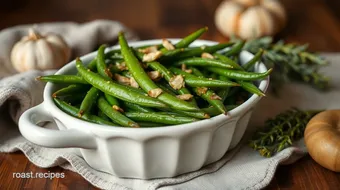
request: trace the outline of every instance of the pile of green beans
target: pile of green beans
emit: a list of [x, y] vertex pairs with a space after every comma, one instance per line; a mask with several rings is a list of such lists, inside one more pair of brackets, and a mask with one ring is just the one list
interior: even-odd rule
[[[119, 33], [119, 41], [120, 49], [106, 51], [106, 45], [100, 46], [94, 59], [86, 65], [77, 57], [76, 66], [78, 73], [74, 75], [55, 75], [43, 76], [36, 78], [42, 81], [60, 84], [60, 88], [52, 94], [55, 104], [63, 111], [72, 116], [89, 122], [106, 125], [125, 127], [157, 127], [189, 123], [212, 117], [221, 114], [227, 114], [229, 110], [234, 108], [246, 101], [250, 95], [255, 94], [259, 96], [266, 95], [252, 82], [263, 79], [270, 74], [271, 70], [261, 73], [252, 72], [253, 66], [261, 59], [262, 51], [258, 52], [247, 64], [239, 65], [238, 57], [245, 42], [231, 43], [222, 43], [210, 46], [190, 47], [188, 46], [207, 31], [206, 27], [198, 30], [174, 44], [168, 43], [138, 47], [130, 47], [123, 33]], [[157, 57], [149, 59], [144, 57], [150, 56], [154, 52], [158, 53]]]

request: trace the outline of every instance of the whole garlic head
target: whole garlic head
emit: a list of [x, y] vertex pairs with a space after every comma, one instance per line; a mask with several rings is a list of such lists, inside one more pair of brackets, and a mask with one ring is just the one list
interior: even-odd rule
[[20, 41], [15, 44], [11, 52], [11, 61], [14, 68], [19, 72], [24, 72], [30, 70], [42, 70], [57, 69], [63, 66], [70, 60], [71, 50], [67, 44], [61, 36], [54, 34], [49, 34], [45, 36], [40, 35], [40, 34], [32, 29], [29, 29], [29, 36], [24, 36]]
[[221, 33], [226, 36], [236, 36], [243, 39], [250, 39], [269, 35], [273, 35], [280, 31], [285, 25], [286, 21], [286, 15], [285, 10], [281, 3], [277, 0], [225, 0], [220, 4], [215, 13], [215, 22], [216, 26]]

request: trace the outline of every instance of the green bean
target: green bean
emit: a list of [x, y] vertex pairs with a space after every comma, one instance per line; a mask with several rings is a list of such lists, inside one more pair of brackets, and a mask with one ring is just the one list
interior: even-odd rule
[[[121, 87], [127, 89], [125, 90], [133, 91], [137, 93], [141, 94], [145, 96], [148, 96], [144, 91], [138, 88], [133, 87], [128, 85], [124, 85], [122, 84], [123, 86]], [[131, 75], [128, 71], [124, 71], [119, 73], [122, 74], [120, 75], [130, 78], [131, 76]]]
[[[128, 85], [123, 85], [120, 87], [124, 88], [129, 91], [134, 91], [132, 92], [138, 93], [145, 96], [148, 96], [142, 89], [133, 87]], [[120, 73], [122, 75], [126, 77], [131, 77], [131, 75], [128, 71], [124, 71]]]
[[183, 48], [187, 47], [193, 42], [197, 39], [204, 33], [207, 31], [208, 31], [208, 27], [203, 27], [205, 28], [202, 28], [192, 33], [186, 37], [182, 39], [182, 40], [175, 44], [175, 48]]
[[194, 67], [189, 67], [189, 68], [192, 72], [192, 74], [200, 78], [200, 77], [204, 77], [204, 75], [201, 71]]
[[99, 90], [97, 88], [93, 87], [91, 87], [91, 88], [87, 93], [83, 101], [82, 101], [78, 115], [80, 117], [82, 117], [84, 114], [89, 113], [89, 112], [94, 104], [95, 104], [99, 95]]
[[138, 46], [134, 47], [134, 49], [139, 50], [140, 49], [144, 49], [152, 46], [156, 46], [158, 50], [159, 49], [164, 47], [163, 46], [162, 44], [155, 44], [153, 45], [148, 45]]
[[225, 87], [234, 86], [238, 86], [240, 85], [236, 83], [231, 81], [211, 80], [210, 79], [201, 77], [201, 78], [195, 76], [184, 71], [183, 71], [180, 69], [172, 67], [170, 70], [171, 71], [178, 75], [183, 75], [184, 77], [185, 83], [192, 87]]
[[[216, 96], [215, 92], [211, 90], [206, 89], [206, 92], [202, 92], [202, 89], [204, 88], [195, 87], [197, 88], [193, 88], [194, 92], [199, 96], [200, 96], [210, 104], [220, 111], [220, 113], [222, 113], [226, 114], [227, 112], [227, 111], [223, 103], [220, 99], [212, 97]], [[203, 91], [205, 91], [204, 89]]]
[[[97, 59], [97, 70], [100, 76], [101, 75], [104, 79], [112, 81], [111, 80], [112, 76], [111, 70], [114, 67], [108, 68], [106, 67], [105, 60], [105, 56], [104, 52], [105, 52], [106, 45], [101, 45], [99, 48], [96, 59]], [[114, 105], [119, 106], [119, 102], [118, 101], [115, 97], [110, 95], [106, 93], [104, 95], [106, 99], [111, 105], [112, 106]]]
[[212, 72], [214, 72], [220, 75], [225, 76], [231, 79], [239, 80], [243, 80], [247, 81], [252, 80], [262, 79], [266, 77], [272, 72], [272, 68], [271, 68], [265, 72], [261, 73], [256, 73], [241, 71], [232, 70], [222, 69], [212, 67], [208, 67], [207, 69]]
[[263, 92], [259, 89], [253, 84], [249, 82], [243, 81], [238, 81], [238, 82], [244, 90], [245, 90], [251, 93], [255, 94], [259, 96], [265, 96], [265, 93]]
[[148, 107], [167, 107], [165, 104], [158, 100], [154, 98], [146, 96], [145, 95], [135, 91], [139, 89], [131, 89], [132, 87], [125, 86], [111, 81], [108, 81], [103, 78], [99, 75], [90, 71], [86, 70], [86, 69], [83, 65], [80, 59], [77, 59], [76, 63], [78, 72], [80, 73], [85, 80], [93, 86], [105, 93], [109, 94], [119, 99], [133, 103], [141, 105]]
[[65, 84], [88, 84], [82, 77], [74, 75], [48, 75], [44, 76], [40, 76], [35, 79], [46, 82], [58, 83]]
[[98, 50], [96, 60], [97, 58], [97, 63], [96, 68], [97, 66], [97, 71], [101, 76], [107, 80], [111, 80], [112, 76], [111, 72], [110, 71], [106, 66], [105, 60], [104, 53], [106, 46], [107, 45], [101, 45]]
[[117, 59], [123, 59], [123, 57], [120, 52], [115, 52], [117, 53], [107, 53], [105, 56], [106, 59], [114, 60]]
[[[186, 37], [184, 38], [174, 45], [175, 48], [178, 49], [187, 47], [193, 42], [197, 39], [204, 33], [208, 30], [208, 27], [203, 27], [205, 28], [202, 28], [192, 33]], [[167, 50], [164, 46], [163, 48], [159, 50], [163, 53], [170, 51], [172, 50]]]
[[144, 53], [140, 52], [137, 50], [133, 48], [131, 48], [131, 50], [138, 60], [142, 61], [143, 59]]
[[107, 121], [110, 121], [110, 118], [107, 116], [99, 109], [98, 112], [98, 117], [99, 117]]
[[[175, 75], [164, 66], [158, 62], [150, 62], [146, 64], [148, 65], [147, 66], [152, 68], [153, 70], [158, 71], [161, 73], [167, 82], [170, 82], [171, 78], [175, 77], [173, 76]], [[191, 94], [191, 93], [187, 88], [183, 87], [181, 89], [177, 90], [178, 94], [182, 94], [180, 95], [187, 94]], [[193, 99], [192, 99], [188, 101], [188, 102], [196, 106], [197, 106], [196, 101]]]
[[128, 102], [123, 102], [122, 101], [123, 107], [127, 108], [131, 110], [142, 112], [153, 112], [155, 111], [151, 109], [146, 107], [140, 106], [139, 105]]
[[163, 55], [158, 59], [162, 60], [166, 60], [165, 61], [173, 59], [178, 55], [184, 51], [184, 48], [179, 49], [169, 50], [161, 54]]
[[119, 102], [115, 97], [108, 94], [104, 93], [105, 98], [112, 107], [114, 105], [119, 106]]
[[112, 108], [109, 104], [105, 99], [105, 98], [101, 96], [98, 100], [98, 108], [106, 115], [115, 122], [125, 127], [139, 127], [139, 125], [135, 122], [129, 118], [122, 114], [118, 111]]
[[187, 111], [175, 110], [171, 110], [174, 112], [179, 114], [188, 116], [200, 119], [205, 119], [210, 118], [210, 115], [203, 111], [199, 111], [191, 112]]
[[108, 68], [110, 73], [112, 74], [113, 73], [119, 73], [120, 71], [120, 69], [116, 66], [118, 65], [113, 64], [109, 64], [107, 68]]
[[[223, 99], [220, 101], [224, 102], [227, 97], [229, 93], [231, 88], [222, 88], [224, 89], [221, 89], [217, 92], [218, 96], [219, 96]], [[218, 76], [220, 80], [227, 81], [228, 79], [227, 77], [223, 76]]]
[[97, 60], [95, 57], [87, 66], [87, 68], [91, 70], [92, 71], [96, 71], [97, 61]]
[[86, 93], [76, 93], [78, 94], [74, 94], [65, 96], [62, 97], [62, 100], [68, 102], [66, 103], [74, 104], [81, 103], [84, 99], [86, 95]]
[[144, 128], [158, 127], [162, 127], [164, 125], [160, 123], [148, 122], [138, 122], [139, 125]]
[[163, 65], [158, 62], [150, 62], [146, 64], [148, 65], [147, 66], [151, 68], [156, 71], [159, 71], [162, 75], [166, 81], [170, 81], [171, 78], [174, 77], [174, 74], [170, 71]]
[[[144, 91], [149, 92], [154, 89], [157, 89], [158, 87], [148, 76], [144, 70], [139, 63], [139, 62], [132, 52], [128, 45], [123, 33], [119, 33], [119, 41], [121, 48], [122, 53], [127, 66], [132, 75], [137, 82]], [[162, 93], [156, 98], [167, 104], [171, 107], [175, 109], [190, 111], [197, 110], [198, 108], [189, 103], [179, 99], [165, 92]]]
[[215, 53], [215, 52], [223, 49], [227, 47], [229, 47], [234, 43], [223, 43], [219, 44], [210, 46], [192, 47], [186, 48], [180, 53], [176, 56], [176, 58], [177, 60], [190, 57], [201, 56], [201, 54], [205, 52], [208, 53]]
[[244, 70], [245, 70], [249, 71], [262, 57], [263, 51], [263, 49], [260, 49], [251, 60], [244, 65], [243, 66]]
[[106, 53], [105, 54], [105, 58], [109, 58], [118, 54], [120, 54], [121, 50], [120, 52], [120, 49], [114, 49], [112, 50], [111, 50]]
[[159, 83], [158, 86], [164, 91], [174, 96], [176, 96], [177, 95], [173, 88], [170, 86], [170, 88], [165, 84]]
[[128, 71], [124, 71], [120, 72], [121, 75], [126, 77], [131, 78], [132, 77], [130, 72]]
[[[185, 50], [182, 48], [180, 49], [169, 50], [165, 52], [162, 52], [162, 56], [158, 59], [163, 60], [170, 60], [172, 59], [179, 54]], [[137, 58], [138, 60], [142, 61], [143, 59], [144, 54], [143, 53], [131, 48], [132, 50], [132, 51]]]
[[[250, 82], [238, 80], [236, 82], [241, 85], [242, 88], [247, 91], [251, 93], [257, 94], [257, 95], [261, 96], [265, 96], [265, 94], [263, 92]], [[224, 91], [223, 90], [218, 93], [224, 102], [226, 98], [227, 96], [229, 94]], [[228, 80], [228, 78], [224, 76], [220, 76], [220, 79], [223, 80]], [[243, 68], [240, 70], [244, 70]], [[229, 93], [229, 90], [228, 91]]]
[[225, 56], [218, 53], [215, 53], [214, 56], [216, 57], [224, 63], [232, 66], [234, 69], [239, 70], [244, 70], [241, 66], [232, 60]]
[[[202, 108], [202, 112], [203, 111], [207, 113], [212, 116], [215, 116], [221, 114], [221, 112], [217, 109], [214, 107], [213, 106], [206, 108]], [[226, 106], [225, 106], [227, 110], [231, 110], [239, 106], [237, 105], [228, 105]]]
[[[60, 109], [64, 112], [74, 117], [77, 117], [78, 119], [78, 115], [79, 109], [75, 107], [70, 105], [63, 101], [56, 98], [53, 98], [54, 101], [57, 106]], [[107, 121], [97, 116], [88, 114], [86, 114], [80, 119], [94, 123], [100, 124], [113, 126], [117, 124], [114, 123], [109, 121]]]
[[[203, 112], [198, 110], [199, 111], [192, 112], [188, 111], [176, 110], [170, 110], [173, 112], [183, 114], [187, 116], [189, 116], [202, 119], [205, 118], [210, 118], [208, 117], [210, 116]], [[163, 89], [162, 90], [166, 91], [171, 94], [175, 96], [176, 96], [176, 92], [174, 92], [175, 90], [168, 84], [160, 84], [159, 87]], [[179, 94], [191, 94], [191, 93], [188, 89], [184, 88], [182, 88], [179, 90], [176, 91], [181, 93]], [[197, 106], [196, 102], [194, 98], [189, 99], [191, 100], [186, 100], [196, 106]]]
[[58, 90], [52, 94], [53, 99], [54, 98], [58, 96], [70, 95], [71, 94], [76, 93], [83, 92], [89, 89], [87, 85], [79, 84], [72, 84], [64, 88]]
[[146, 112], [148, 113], [142, 112], [126, 112], [125, 115], [130, 118], [138, 122], [139, 121], [154, 122], [158, 123], [174, 125], [179, 124], [189, 123], [193, 122], [198, 121], [197, 119], [189, 117], [179, 116], [176, 114], [163, 113], [155, 112]]
[[219, 90], [217, 93], [218, 96], [221, 97], [221, 101], [224, 102], [227, 97], [230, 90], [230, 88], [224, 88], [226, 89]]
[[190, 66], [200, 66], [207, 67], [211, 66], [212, 67], [216, 67], [230, 69], [234, 68], [235, 67], [226, 62], [223, 62], [218, 60], [206, 58], [200, 58], [194, 57], [196, 58], [189, 58], [178, 61], [174, 63], [174, 65], [179, 66], [183, 64]]
[[225, 58], [226, 57], [235, 55], [239, 54], [242, 50], [243, 46], [245, 45], [245, 41], [240, 41], [236, 43], [235, 44], [231, 49], [224, 53]]

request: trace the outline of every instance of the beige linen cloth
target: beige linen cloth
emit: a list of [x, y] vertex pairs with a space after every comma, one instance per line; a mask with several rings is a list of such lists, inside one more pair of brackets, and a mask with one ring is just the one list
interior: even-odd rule
[[[14, 75], [14, 70], [10, 67], [9, 56], [11, 47], [21, 36], [26, 34], [27, 28], [31, 25], [15, 27], [0, 31], [0, 59], [1, 77], [12, 75], [0, 80], [0, 152], [8, 153], [18, 151], [22, 151], [33, 164], [45, 168], [56, 166], [60, 166], [78, 173], [93, 185], [102, 189], [135, 190], [172, 189], [190, 189], [194, 190], [201, 189], [209, 190], [222, 189], [260, 189], [269, 184], [275, 173], [278, 164], [291, 164], [307, 152], [302, 140], [293, 147], [288, 148], [271, 158], [264, 158], [244, 144], [239, 146], [227, 154], [220, 160], [203, 168], [198, 171], [171, 178], [147, 180], [131, 179], [123, 179], [95, 170], [87, 165], [76, 149], [60, 149], [46, 148], [32, 144], [21, 136], [16, 124], [21, 114], [29, 108], [42, 102], [42, 95], [44, 84], [34, 80], [38, 75], [50, 74], [55, 71], [40, 72], [34, 71]], [[337, 72], [340, 68], [336, 62], [340, 60], [340, 55], [334, 54], [325, 54], [326, 57], [332, 64], [323, 71], [331, 77], [334, 85], [331, 91], [322, 93], [301, 84], [293, 84], [284, 86], [281, 91], [279, 99], [271, 95], [262, 99], [255, 109], [248, 129], [252, 131], [266, 119], [293, 106], [305, 109], [340, 108], [340, 85], [340, 76]], [[44, 33], [49, 31], [61, 34], [72, 48], [74, 56], [79, 56], [89, 52], [102, 43], [117, 42], [117, 33], [123, 30], [127, 31], [129, 40], [134, 40], [134, 35], [118, 22], [101, 20], [83, 24], [69, 23], [38, 24], [36, 29]]]

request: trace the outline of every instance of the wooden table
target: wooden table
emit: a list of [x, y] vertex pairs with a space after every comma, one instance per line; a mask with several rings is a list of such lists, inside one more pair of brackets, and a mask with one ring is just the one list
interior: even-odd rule
[[[106, 19], [119, 20], [135, 31], [143, 39], [147, 39], [167, 37], [181, 37], [202, 26], [208, 26], [211, 30], [202, 38], [218, 41], [228, 41], [214, 27], [214, 10], [222, 0], [190, 0], [178, 1], [164, 0], [160, 1], [154, 0], [141, 1], [135, 0], [102, 0], [98, 1], [84, 0], [65, 1], [51, 0], [47, 3], [42, 0], [18, 1], [7, 1], [0, 6], [0, 29], [19, 24], [60, 21], [72, 21], [83, 22], [101, 18]], [[276, 38], [281, 38], [290, 42], [309, 43], [312, 51], [340, 51], [340, 1], [334, 0], [283, 0], [289, 16], [287, 26]], [[77, 174], [57, 167], [48, 169], [39, 168], [30, 163], [21, 152], [8, 154], [0, 153], [0, 189], [21, 189], [25, 188], [38, 189], [96, 189]], [[286, 166], [280, 166], [274, 178], [267, 189], [336, 189], [340, 187], [340, 175], [325, 169], [314, 162], [308, 155], [293, 164]], [[63, 179], [13, 179], [13, 172], [56, 172], [63, 173], [67, 176]]]

